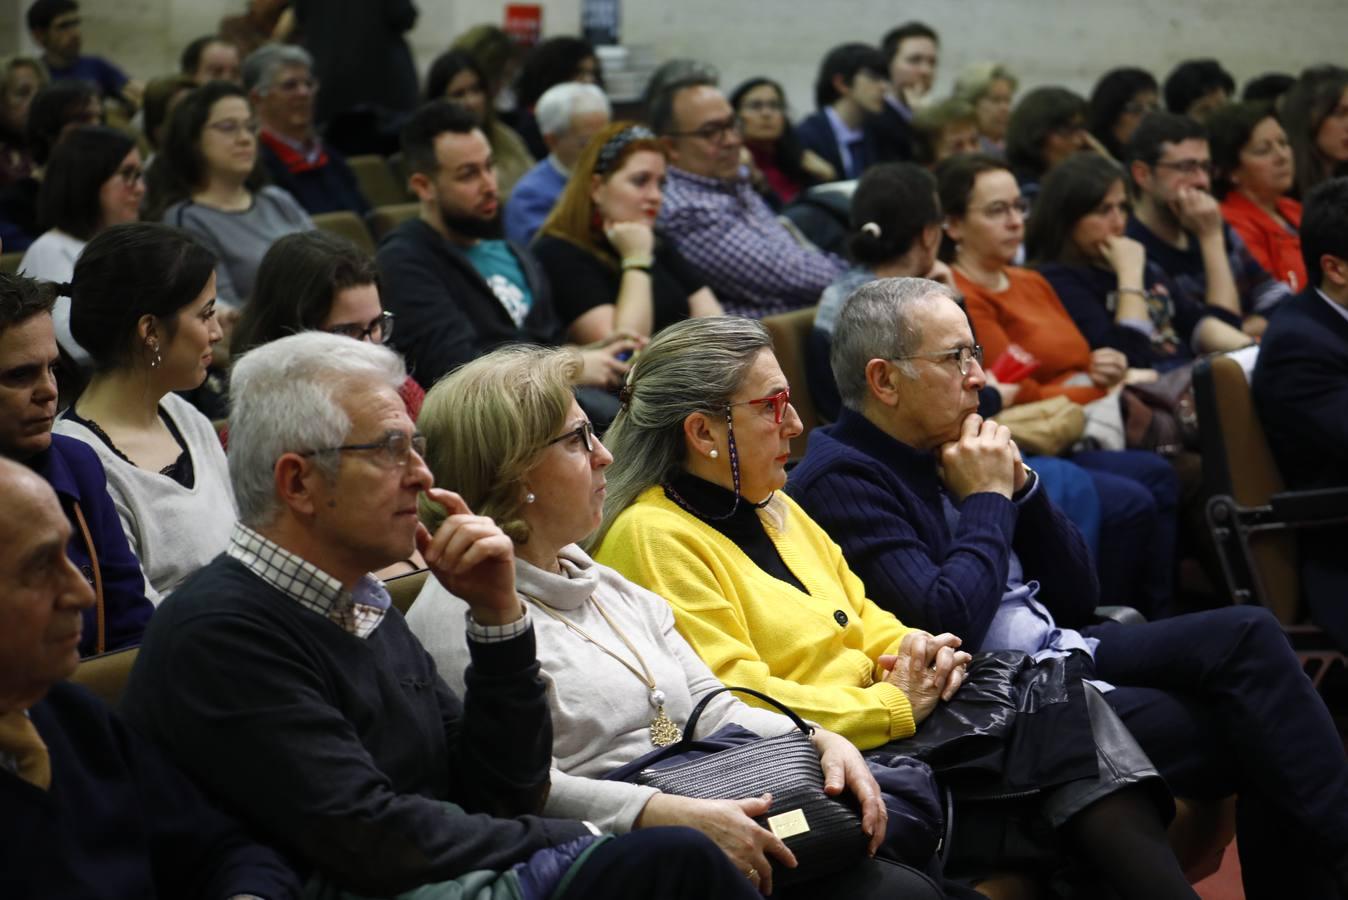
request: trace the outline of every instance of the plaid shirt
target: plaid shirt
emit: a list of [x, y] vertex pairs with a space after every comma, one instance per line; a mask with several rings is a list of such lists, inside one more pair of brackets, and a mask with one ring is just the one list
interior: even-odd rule
[[684, 258], [706, 277], [728, 314], [757, 318], [816, 304], [823, 290], [847, 268], [845, 260], [798, 242], [743, 176], [733, 182], [699, 176], [670, 166], [660, 217], [662, 233]]
[[[361, 639], [367, 638], [381, 623], [391, 604], [391, 599], [381, 581], [371, 574], [364, 575], [353, 591], [346, 591], [338, 580], [242, 524], [236, 523], [226, 554], [241, 563], [257, 576], [306, 608], [330, 620], [347, 632]], [[480, 643], [502, 642], [521, 635], [531, 627], [526, 605], [521, 603], [523, 614], [520, 619], [502, 626], [487, 626], [476, 623], [469, 611], [465, 612], [468, 637]]]
[[369, 637], [381, 623], [391, 603], [391, 598], [379, 580], [369, 573], [363, 576], [353, 591], [347, 591], [338, 580], [244, 525], [236, 523], [225, 554], [239, 562], [260, 578], [307, 609], [328, 619], [350, 634], [363, 639]]

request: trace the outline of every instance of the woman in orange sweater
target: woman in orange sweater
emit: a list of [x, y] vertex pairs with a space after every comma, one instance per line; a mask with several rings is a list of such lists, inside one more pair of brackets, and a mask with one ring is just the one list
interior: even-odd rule
[[[1092, 350], [1047, 281], [1038, 273], [1011, 265], [1023, 241], [1026, 207], [1015, 178], [1004, 161], [981, 155], [962, 155], [946, 160], [936, 169], [941, 205], [946, 214], [944, 258], [951, 264], [957, 287], [964, 297], [974, 332], [992, 369], [997, 372], [996, 361], [1013, 346], [1033, 357], [1038, 367], [1002, 392], [1008, 405], [1064, 395], [1081, 404], [1099, 399], [1129, 378], [1147, 377], [1129, 369], [1124, 354], [1110, 347]], [[1172, 613], [1179, 486], [1177, 475], [1166, 461], [1151, 451], [1077, 451], [1071, 459], [1090, 472], [1101, 501], [1102, 521], [1098, 567], [1106, 602], [1135, 606], [1152, 618]]]

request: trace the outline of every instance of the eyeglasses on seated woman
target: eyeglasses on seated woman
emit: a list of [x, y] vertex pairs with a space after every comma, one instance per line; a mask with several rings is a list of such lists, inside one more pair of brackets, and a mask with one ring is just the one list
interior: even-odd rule
[[[749, 877], [768, 890], [773, 865], [790, 865], [791, 854], [773, 833], [752, 821], [771, 807], [766, 799], [695, 800], [603, 778], [608, 773], [678, 739], [697, 701], [722, 685], [676, 629], [669, 602], [595, 562], [578, 544], [600, 526], [612, 456], [594, 432], [572, 395], [580, 364], [572, 351], [512, 346], [495, 351], [448, 375], [429, 392], [417, 425], [428, 441], [427, 462], [440, 483], [451, 486], [473, 510], [494, 520], [516, 543], [516, 584], [537, 634], [537, 652], [552, 708], [554, 772], [545, 814], [583, 818], [617, 833], [663, 825], [687, 825], [708, 833]], [[871, 850], [889, 858], [916, 846], [896, 830], [885, 844], [887, 813], [874, 778], [854, 747], [845, 739], [820, 727], [812, 738], [825, 773], [856, 795]], [[430, 581], [409, 610], [408, 621], [451, 686], [463, 686], [467, 661], [465, 603]], [[788, 719], [721, 694], [710, 701], [696, 736], [704, 741], [732, 724], [762, 736], [783, 734], [793, 727]], [[780, 391], [732, 414], [745, 419], [745, 432], [796, 419], [785, 394]], [[891, 887], [913, 874], [890, 864], [869, 863], [847, 877], [877, 877]], [[427, 526], [438, 524], [444, 513], [424, 499], [419, 510]], [[907, 861], [920, 866], [930, 863], [928, 845]], [[859, 887], [853, 896], [883, 896]]]

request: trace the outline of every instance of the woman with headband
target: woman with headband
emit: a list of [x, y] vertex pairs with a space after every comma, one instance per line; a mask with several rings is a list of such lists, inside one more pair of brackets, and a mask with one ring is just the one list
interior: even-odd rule
[[580, 157], [561, 198], [541, 228], [532, 249], [551, 281], [558, 316], [568, 324], [568, 337], [579, 345], [603, 340], [618, 332], [646, 338], [672, 323], [690, 317], [721, 315], [721, 306], [710, 288], [682, 259], [672, 245], [662, 242], [653, 228], [663, 199], [666, 162], [664, 149], [652, 131], [631, 122], [615, 122], [596, 135]]

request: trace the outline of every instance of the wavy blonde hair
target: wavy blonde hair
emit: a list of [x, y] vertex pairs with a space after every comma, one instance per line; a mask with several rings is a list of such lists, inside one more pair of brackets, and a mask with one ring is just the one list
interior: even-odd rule
[[[427, 439], [426, 461], [438, 485], [458, 493], [476, 514], [491, 517], [518, 546], [526, 543], [530, 532], [520, 513], [524, 503], [526, 476], [536, 465], [548, 442], [565, 423], [582, 363], [576, 351], [523, 345], [500, 348], [467, 364], [440, 380], [427, 394], [416, 424]], [[420, 520], [433, 531], [445, 520], [445, 509], [422, 495], [417, 501]]]

